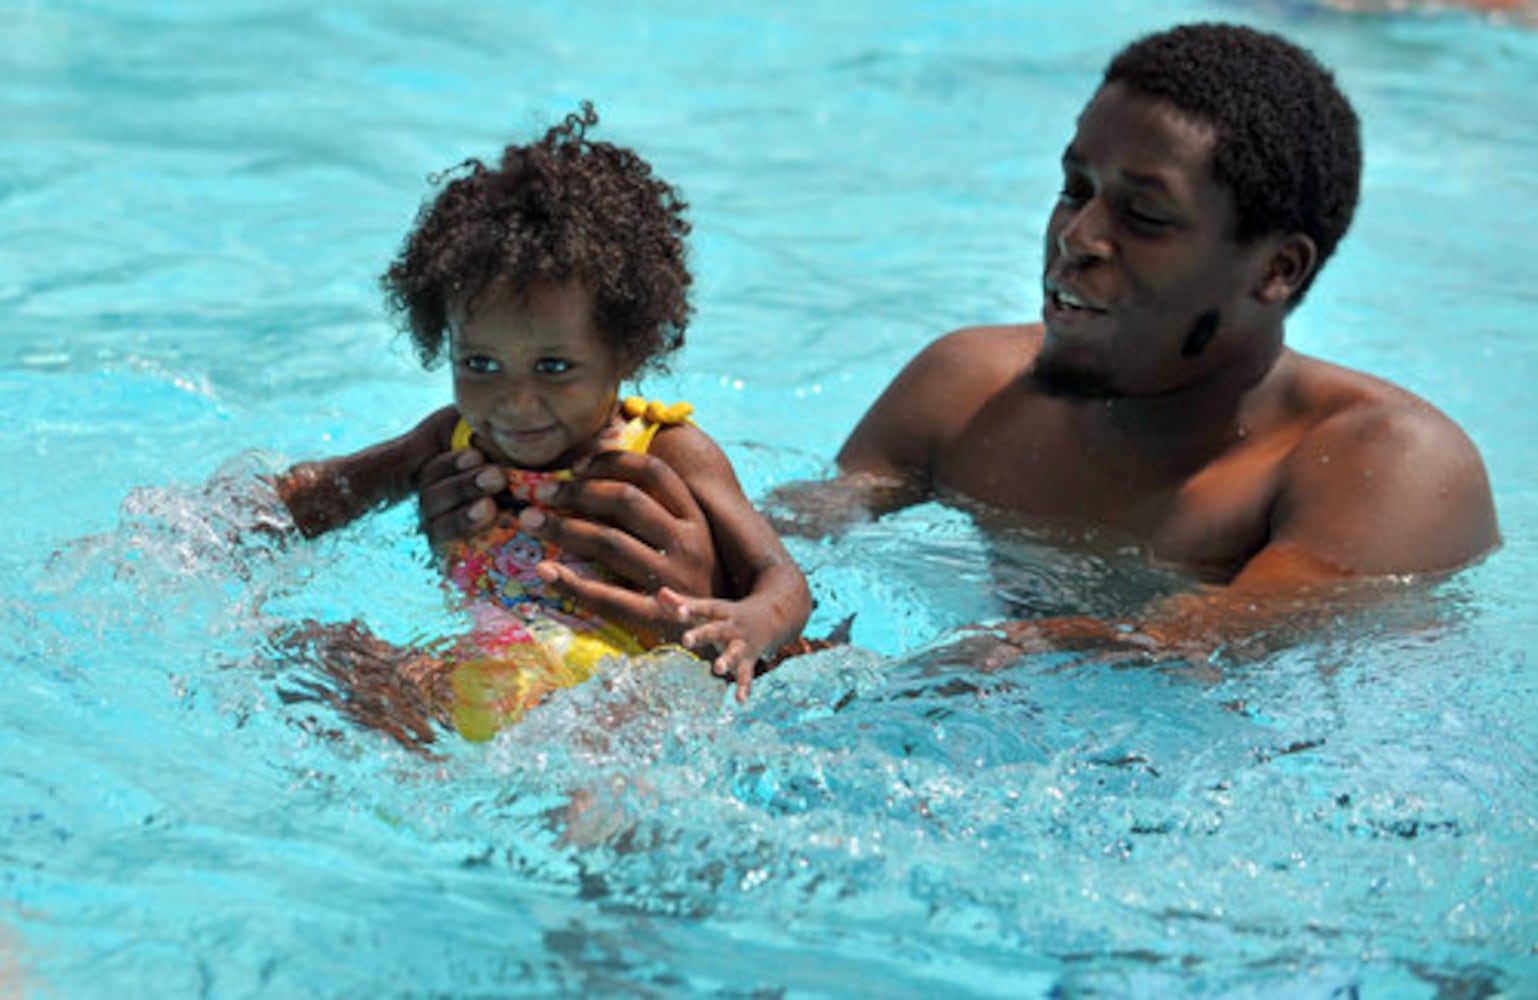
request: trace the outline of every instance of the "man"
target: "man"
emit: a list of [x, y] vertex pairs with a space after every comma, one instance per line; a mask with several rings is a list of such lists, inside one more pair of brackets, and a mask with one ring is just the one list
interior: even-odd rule
[[[1047, 224], [1042, 323], [963, 329], [935, 341], [909, 364], [861, 420], [838, 455], [839, 475], [829, 483], [795, 485], [778, 492], [778, 502], [821, 526], [938, 497], [978, 511], [986, 528], [1052, 524], [1066, 540], [1091, 531], [1125, 538], [1157, 563], [1181, 566], [1199, 587], [1141, 610], [1135, 623], [1070, 617], [1015, 624], [1005, 634], [1020, 648], [1107, 643], [1198, 651], [1287, 615], [1311, 594], [1348, 580], [1455, 570], [1498, 544], [1498, 530], [1487, 476], [1477, 450], [1460, 429], [1428, 403], [1384, 381], [1295, 353], [1284, 346], [1284, 324], [1348, 227], [1356, 202], [1360, 165], [1357, 119], [1330, 76], [1308, 53], [1277, 37], [1230, 25], [1183, 26], [1136, 42], [1113, 59], [1063, 154], [1063, 190]], [[628, 528], [650, 548], [673, 550], [668, 530], [690, 522], [675, 490], [620, 500], [611, 483], [608, 502], [576, 510]], [[572, 518], [557, 527], [628, 546], [613, 528]], [[643, 572], [660, 578], [675, 570], [652, 563]]]

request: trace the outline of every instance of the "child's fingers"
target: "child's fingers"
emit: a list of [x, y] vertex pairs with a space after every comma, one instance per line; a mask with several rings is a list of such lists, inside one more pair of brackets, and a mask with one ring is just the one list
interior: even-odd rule
[[755, 674], [756, 662], [756, 657], [744, 657], [736, 663], [736, 700], [741, 705], [746, 705]]
[[747, 648], [747, 643], [740, 638], [734, 638], [725, 644], [722, 651], [713, 662], [713, 672], [720, 677], [735, 676], [741, 664], [745, 661], [751, 666], [752, 660], [746, 658]]
[[724, 650], [733, 641], [738, 640], [740, 633], [736, 626], [731, 621], [717, 620], [704, 623], [686, 631], [679, 641], [691, 650], [708, 644]]
[[656, 598], [659, 604], [680, 623], [687, 623], [693, 620], [694, 616], [689, 601], [676, 591], [669, 587], [664, 586], [657, 591]]
[[719, 677], [737, 677], [740, 699], [744, 699], [752, 678], [755, 665], [762, 651], [744, 638], [736, 623], [722, 620], [705, 624], [689, 630], [681, 638], [682, 644], [691, 649], [714, 647], [718, 652], [711, 664], [712, 672]]
[[740, 637], [735, 637], [726, 643], [720, 654], [716, 657], [712, 664], [713, 674], [722, 677], [735, 676], [736, 684], [736, 697], [739, 703], [745, 704], [752, 681], [757, 657], [753, 655], [748, 642]]
[[687, 608], [688, 620], [703, 622], [723, 622], [731, 619], [736, 609], [736, 602], [714, 598], [687, 598], [668, 588], [662, 588], [674, 594], [678, 602]]

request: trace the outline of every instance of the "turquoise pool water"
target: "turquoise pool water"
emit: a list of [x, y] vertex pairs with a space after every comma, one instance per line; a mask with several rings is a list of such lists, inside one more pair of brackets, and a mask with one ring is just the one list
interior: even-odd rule
[[[1464, 14], [1362, 18], [1289, 2], [997, 2], [747, 5], [470, 2], [441, 13], [413, 3], [1, 3], [0, 390], [8, 430], [0, 440], [0, 663], [0, 996], [852, 995], [1469, 997], [1538, 994], [1538, 722], [1533, 721], [1538, 419], [1528, 404], [1538, 272], [1529, 242], [1538, 207], [1538, 35]], [[856, 649], [801, 660], [765, 680], [741, 714], [683, 664], [664, 664], [557, 698], [488, 747], [449, 742], [429, 761], [293, 696], [308, 678], [267, 641], [283, 621], [359, 618], [402, 642], [453, 628], [405, 509], [324, 542], [283, 551], [260, 543], [257, 471], [392, 435], [447, 396], [443, 373], [422, 373], [386, 324], [374, 285], [426, 190], [425, 176], [594, 99], [609, 137], [639, 146], [693, 203], [699, 316], [673, 375], [646, 388], [694, 400], [753, 494], [823, 469], [857, 416], [903, 362], [939, 331], [1036, 312], [1040, 233], [1071, 122], [1108, 55], [1135, 33], [1194, 18], [1238, 19], [1291, 33], [1335, 67], [1364, 118], [1368, 176], [1357, 225], [1291, 327], [1293, 345], [1391, 377], [1430, 398], [1469, 428], [1489, 462], [1507, 541], [1498, 555], [1391, 614], [1323, 626], [1313, 639], [1222, 661], [1212, 677], [1044, 657], [989, 676], [914, 655], [958, 625], [1000, 613], [985, 546], [959, 515], [924, 507], [827, 543], [796, 543], [829, 624], [853, 612]], [[1037, 566], [1035, 582], [1071, 604], [1102, 601], [1121, 570], [1062, 560]], [[573, 790], [598, 803], [568, 830]]]

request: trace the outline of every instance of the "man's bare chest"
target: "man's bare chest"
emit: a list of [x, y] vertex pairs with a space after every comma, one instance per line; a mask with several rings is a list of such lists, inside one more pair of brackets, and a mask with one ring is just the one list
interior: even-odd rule
[[936, 493], [988, 512], [999, 524], [1033, 528], [1047, 525], [1113, 533], [1143, 548], [1152, 561], [1184, 567], [1209, 578], [1228, 579], [1267, 542], [1280, 479], [1278, 450], [1258, 442], [1220, 449], [1203, 460], [1174, 466], [1134, 452], [1095, 446], [1047, 427], [1018, 423], [1013, 426], [975, 426], [940, 457], [933, 468]]

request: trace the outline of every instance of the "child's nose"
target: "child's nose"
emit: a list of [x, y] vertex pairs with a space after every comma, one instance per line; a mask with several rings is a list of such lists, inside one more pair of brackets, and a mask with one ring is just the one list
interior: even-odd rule
[[536, 388], [530, 380], [516, 378], [509, 381], [499, 399], [499, 406], [508, 412], [517, 413], [529, 412], [538, 408], [539, 400]]

